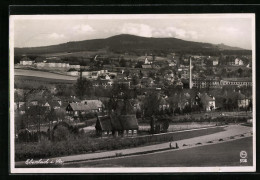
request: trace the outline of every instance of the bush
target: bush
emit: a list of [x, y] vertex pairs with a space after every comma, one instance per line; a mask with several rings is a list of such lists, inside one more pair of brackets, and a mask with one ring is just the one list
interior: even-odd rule
[[58, 141], [67, 140], [71, 135], [71, 133], [67, 127], [62, 126], [58, 126], [57, 129], [54, 130], [53, 135], [54, 140]]

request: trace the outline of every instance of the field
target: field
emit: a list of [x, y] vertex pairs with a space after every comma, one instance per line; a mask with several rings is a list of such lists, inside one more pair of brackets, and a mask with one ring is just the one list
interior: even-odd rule
[[61, 80], [76, 80], [77, 78], [78, 77], [74, 77], [65, 75], [58, 74], [47, 72], [41, 71], [29, 70], [19, 69], [15, 69], [14, 71], [14, 75], [17, 76], [28, 76], [44, 78], [54, 79]]
[[[224, 166], [252, 166], [253, 162], [252, 137], [250, 137], [228, 142], [218, 144], [203, 146], [187, 149], [177, 151], [159, 152], [159, 153], [136, 155], [138, 156], [129, 157], [114, 159], [101, 160], [92, 162], [86, 162], [77, 164], [73, 164], [73, 167], [77, 166], [78, 167], [187, 167]], [[240, 164], [240, 157], [239, 155], [242, 150], [246, 151], [248, 156], [247, 159], [247, 163]]]
[[16, 88], [26, 89], [29, 88], [36, 88], [45, 87], [49, 89], [53, 89], [55, 88], [57, 84], [72, 84], [76, 82], [74, 80], [70, 80], [52, 79], [39, 77], [27, 76], [15, 76], [14, 80], [15, 84], [14, 82]]

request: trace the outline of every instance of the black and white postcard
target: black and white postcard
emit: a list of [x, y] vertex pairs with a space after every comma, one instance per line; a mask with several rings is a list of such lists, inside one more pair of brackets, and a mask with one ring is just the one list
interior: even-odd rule
[[255, 14], [233, 13], [229, 14], [126, 14], [10, 15], [9, 41], [10, 45], [10, 167], [11, 173], [142, 173], [215, 172], [252, 172], [256, 171], [255, 92]]

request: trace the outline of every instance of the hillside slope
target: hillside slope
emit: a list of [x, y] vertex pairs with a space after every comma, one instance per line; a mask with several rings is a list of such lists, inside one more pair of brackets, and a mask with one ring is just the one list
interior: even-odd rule
[[115, 52], [131, 52], [154, 51], [178, 51], [182, 50], [201, 51], [206, 51], [235, 50], [244, 50], [241, 48], [228, 46], [223, 44], [216, 45], [208, 43], [195, 42], [191, 41], [187, 41], [175, 38], [149, 38], [125, 34], [121, 34], [123, 35], [118, 35], [114, 36], [104, 39], [97, 39], [80, 41], [70, 42], [65, 43], [61, 44], [48, 46], [27, 48], [15, 48], [15, 55], [28, 54], [41, 54], [50, 53], [69, 52], [90, 51], [104, 49], [108, 51]]

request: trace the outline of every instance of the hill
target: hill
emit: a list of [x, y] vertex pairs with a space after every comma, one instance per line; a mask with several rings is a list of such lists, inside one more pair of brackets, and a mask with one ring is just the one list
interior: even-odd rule
[[137, 36], [133, 35], [124, 34], [120, 35], [113, 36], [105, 39], [97, 39], [80, 41], [70, 42], [65, 43], [56, 45], [37, 47], [19, 48], [15, 48], [15, 55], [28, 54], [36, 54], [41, 55], [39, 54], [56, 53], [63, 53], [63, 52], [67, 53], [85, 51], [93, 51], [104, 50], [117, 53], [133, 52], [137, 53], [152, 52], [167, 52], [186, 51], [193, 52], [222, 51], [229, 50], [236, 51], [245, 50], [241, 48], [228, 46], [223, 44], [216, 45], [208, 43], [195, 42], [191, 41], [187, 41], [175, 38], [150, 38]]

